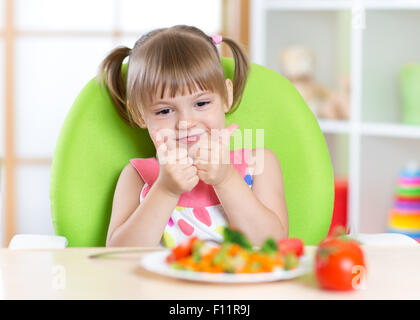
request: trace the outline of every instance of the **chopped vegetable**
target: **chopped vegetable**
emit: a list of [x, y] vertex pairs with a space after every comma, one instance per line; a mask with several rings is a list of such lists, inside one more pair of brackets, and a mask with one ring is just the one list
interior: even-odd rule
[[288, 239], [284, 239], [277, 241], [278, 250], [283, 254], [288, 254], [286, 253], [292, 252], [298, 257], [302, 255], [304, 251], [304, 245], [302, 240], [297, 238], [286, 238]]
[[224, 241], [227, 242], [235, 243], [242, 247], [246, 249], [251, 250], [253, 249], [251, 244], [250, 243], [246, 238], [244, 234], [237, 230], [235, 230], [225, 227], [224, 230]]
[[199, 240], [198, 239], [197, 237], [192, 237], [186, 241], [181, 243], [176, 247], [172, 250], [171, 254], [167, 258], [167, 262], [171, 262], [178, 261], [182, 258], [190, 255], [192, 251], [192, 247], [195, 241]]
[[303, 243], [298, 239], [302, 245], [301, 249], [296, 239], [291, 242], [285, 242], [285, 240], [281, 240], [277, 242], [272, 238], [268, 238], [258, 250], [254, 250], [251, 244], [241, 232], [227, 228], [225, 228], [224, 235], [224, 241], [218, 246], [211, 245], [204, 241], [194, 237], [180, 244], [173, 249], [167, 260], [171, 267], [175, 269], [215, 273], [248, 273], [271, 272], [276, 269], [281, 269], [288, 270], [296, 268], [299, 263], [299, 255], [303, 254]]
[[285, 260], [285, 264], [284, 269], [287, 270], [294, 269], [299, 263], [299, 258], [292, 252], [288, 252], [290, 253], [285, 254], [284, 258]]
[[278, 251], [278, 247], [274, 239], [272, 238], [268, 238], [263, 244], [261, 247], [260, 251], [267, 254], [274, 254]]

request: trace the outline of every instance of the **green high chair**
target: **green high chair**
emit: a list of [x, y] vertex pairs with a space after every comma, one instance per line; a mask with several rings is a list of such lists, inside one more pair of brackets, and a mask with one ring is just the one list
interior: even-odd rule
[[[53, 157], [50, 186], [50, 195], [53, 225], [57, 235], [67, 238], [69, 247], [94, 247], [105, 246], [106, 236], [111, 214], [113, 197], [117, 181], [122, 170], [131, 158], [154, 157], [155, 149], [146, 129], [132, 128], [120, 118], [111, 101], [108, 91], [100, 86], [94, 77], [82, 90], [76, 99], [65, 120], [59, 136]], [[277, 156], [282, 169], [289, 220], [289, 237], [300, 237], [306, 245], [316, 245], [327, 235], [332, 218], [334, 195], [334, 184], [333, 171], [325, 139], [314, 116], [294, 86], [285, 78], [278, 73], [257, 64], [251, 64], [249, 76], [244, 92], [242, 101], [237, 111], [226, 117], [226, 124], [239, 123], [239, 130], [252, 129], [253, 134], [258, 129], [264, 129], [264, 147], [272, 150]], [[226, 77], [233, 78], [234, 62], [231, 58], [221, 58]], [[125, 77], [127, 65], [123, 64], [123, 73]], [[256, 142], [252, 141], [253, 148]]]

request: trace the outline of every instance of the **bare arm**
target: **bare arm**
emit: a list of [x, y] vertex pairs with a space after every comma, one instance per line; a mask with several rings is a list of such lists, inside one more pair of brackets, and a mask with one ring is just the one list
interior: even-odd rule
[[156, 246], [159, 244], [162, 234], [174, 208], [178, 202], [179, 196], [174, 195], [164, 191], [160, 188], [158, 183], [153, 184], [146, 197], [140, 205], [139, 201], [140, 191], [144, 185], [144, 181], [132, 165], [128, 164], [122, 171], [118, 181], [114, 195], [111, 218], [106, 243], [107, 247], [114, 246]]
[[[267, 149], [259, 149], [264, 151], [264, 161], [260, 162], [257, 158], [256, 164], [263, 164], [263, 168], [256, 168], [256, 171], [260, 173], [253, 176], [253, 185], [251, 190], [237, 171], [233, 167], [230, 173], [230, 177], [222, 184], [214, 187], [217, 195], [225, 211], [230, 224], [244, 233], [253, 245], [259, 246], [268, 237], [272, 237], [277, 240], [288, 236], [288, 221], [287, 210], [283, 187], [282, 176], [280, 165], [276, 156], [273, 152]], [[253, 150], [254, 159], [257, 153]]]

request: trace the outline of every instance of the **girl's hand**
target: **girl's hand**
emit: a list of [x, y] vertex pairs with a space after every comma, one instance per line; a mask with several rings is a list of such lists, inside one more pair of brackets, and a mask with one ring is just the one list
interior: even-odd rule
[[221, 130], [214, 130], [209, 136], [208, 132], [201, 135], [200, 140], [189, 149], [188, 154], [194, 160], [194, 164], [197, 169], [197, 174], [199, 178], [207, 184], [216, 186], [224, 182], [230, 177], [230, 173], [234, 168], [230, 161], [230, 138], [233, 133], [239, 126], [236, 124], [232, 124]]
[[153, 138], [156, 147], [158, 159], [160, 166], [159, 175], [156, 183], [163, 189], [174, 196], [178, 196], [183, 193], [191, 190], [196, 186], [199, 181], [197, 174], [197, 169], [193, 164], [193, 160], [189, 157], [186, 149], [181, 147], [180, 146], [173, 137], [168, 137], [166, 142], [163, 141], [165, 137], [160, 137], [156, 134], [153, 134]]

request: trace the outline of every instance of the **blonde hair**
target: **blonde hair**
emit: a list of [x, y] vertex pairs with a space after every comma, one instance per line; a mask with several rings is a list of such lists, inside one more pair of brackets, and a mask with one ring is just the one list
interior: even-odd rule
[[[157, 29], [146, 34], [136, 41], [133, 49], [123, 46], [116, 47], [105, 58], [100, 65], [97, 77], [98, 82], [107, 86], [109, 93], [118, 113], [131, 127], [140, 126], [141, 109], [150, 104], [155, 95], [160, 93], [162, 99], [166, 89], [172, 97], [179, 93], [184, 94], [187, 88], [189, 95], [198, 89], [218, 93], [227, 104], [228, 97], [223, 69], [217, 49], [211, 37], [196, 27], [181, 25], [169, 28]], [[223, 37], [223, 42], [229, 46], [233, 54], [235, 65], [233, 84], [233, 103], [229, 113], [235, 112], [240, 103], [249, 68], [249, 62], [244, 52], [238, 44], [231, 39]], [[129, 57], [127, 68], [127, 78], [125, 82], [122, 73], [122, 63], [127, 56]]]

